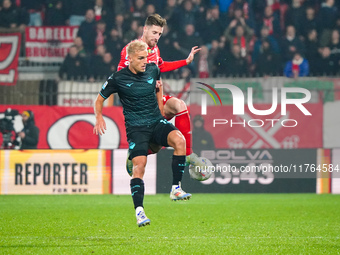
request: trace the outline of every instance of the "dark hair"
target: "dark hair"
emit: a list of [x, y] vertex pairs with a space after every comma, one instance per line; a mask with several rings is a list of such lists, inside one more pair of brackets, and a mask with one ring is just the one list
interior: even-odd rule
[[163, 18], [158, 14], [153, 14], [149, 16], [148, 16], [145, 22], [145, 26], [151, 26], [153, 25], [163, 27], [167, 24], [166, 20]]

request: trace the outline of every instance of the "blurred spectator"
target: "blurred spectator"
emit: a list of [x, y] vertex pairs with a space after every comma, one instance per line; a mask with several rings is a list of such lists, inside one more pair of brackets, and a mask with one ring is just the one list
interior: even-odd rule
[[185, 34], [179, 37], [173, 44], [174, 47], [178, 52], [180, 56], [179, 59], [185, 59], [186, 57], [190, 52], [192, 47], [195, 46], [201, 46], [202, 44], [202, 39], [196, 34], [195, 33], [195, 29], [194, 25], [188, 23], [185, 27]]
[[59, 78], [64, 79], [66, 78], [68, 80], [75, 79], [83, 79], [87, 77], [88, 73], [88, 69], [84, 59], [79, 56], [78, 53], [76, 46], [71, 46], [69, 50], [69, 53], [64, 60], [60, 68], [59, 73]]
[[284, 74], [286, 77], [295, 78], [307, 76], [309, 75], [309, 65], [308, 60], [304, 59], [299, 52], [295, 52], [292, 60], [287, 62], [284, 70]]
[[42, 26], [43, 22], [42, 21], [42, 11], [44, 8], [44, 6], [45, 0], [20, 0], [20, 7], [22, 8], [29, 13], [29, 21], [28, 26]]
[[109, 53], [110, 51], [112, 58], [113, 56], [113, 61], [115, 66], [118, 66], [118, 64], [120, 60], [120, 54], [121, 50], [124, 46], [124, 42], [119, 38], [118, 32], [115, 28], [110, 31], [110, 35], [106, 38], [104, 43], [106, 48]]
[[244, 16], [242, 9], [238, 8], [230, 15], [230, 19], [229, 25], [230, 27], [230, 24], [233, 24], [234, 29], [237, 25], [241, 25], [245, 27], [247, 27], [246, 26], [250, 28], [249, 23], [248, 25], [247, 21]]
[[147, 16], [146, 17], [145, 2], [144, 0], [135, 0], [133, 6], [132, 11], [130, 7], [131, 14], [131, 18], [133, 19], [137, 19], [141, 24], [144, 21]]
[[105, 40], [107, 37], [106, 25], [105, 21], [101, 20], [99, 20], [96, 24], [96, 35], [95, 44], [96, 46], [101, 45], [103, 45]]
[[262, 23], [261, 27], [265, 26], [268, 27], [269, 31], [269, 35], [271, 35], [275, 37], [275, 38], [279, 38], [281, 34], [280, 22], [279, 15], [278, 17], [277, 13], [274, 13], [271, 6], [267, 6], [264, 11], [264, 15], [262, 21]]
[[207, 10], [205, 19], [199, 27], [200, 31], [200, 35], [203, 39], [204, 44], [208, 44], [210, 43], [214, 40], [219, 40], [221, 36], [223, 33], [224, 27], [219, 16], [219, 11], [218, 7], [215, 7], [215, 8]]
[[175, 48], [173, 46], [173, 34], [172, 34], [170, 29], [169, 26], [164, 26], [163, 29], [163, 33], [161, 38], [162, 39], [158, 41], [157, 45], [160, 50], [161, 53], [162, 51], [162, 58], [167, 60], [172, 61], [177, 60], [177, 58], [175, 58], [173, 53], [175, 50]]
[[215, 43], [212, 44], [212, 48], [214, 48], [214, 51], [218, 51], [217, 52], [214, 63], [214, 72], [215, 70], [214, 76], [219, 77], [224, 77], [227, 75], [227, 71], [229, 58], [230, 52], [230, 48], [229, 44], [224, 41], [220, 41], [217, 46], [218, 47], [216, 50], [216, 47]]
[[127, 13], [128, 11], [128, 7], [129, 7], [126, 0], [113, 0], [115, 1], [108, 0], [107, 4], [108, 3], [112, 3], [113, 5], [114, 14], [117, 15], [123, 13]]
[[82, 41], [81, 37], [76, 37], [74, 40], [74, 44], [77, 49], [78, 53], [79, 56], [83, 58], [87, 58], [88, 54], [85, 49], [83, 45], [83, 41]]
[[0, 27], [9, 28], [20, 28], [23, 32], [27, 23], [28, 25], [28, 15], [20, 9], [15, 6], [10, 0], [3, 0], [2, 4], [2, 8], [0, 8]]
[[156, 10], [154, 5], [152, 4], [148, 4], [146, 7], [146, 17], [150, 16], [151, 15], [156, 13]]
[[94, 11], [95, 15], [95, 19], [98, 23], [99, 20], [103, 20], [104, 21], [106, 25], [108, 30], [110, 30], [113, 24], [114, 19], [114, 15], [112, 9], [108, 8], [104, 3], [104, 0], [95, 0]]
[[326, 0], [322, 5], [317, 16], [318, 31], [320, 36], [319, 41], [320, 39], [320, 45], [322, 46], [326, 46], [329, 42], [331, 37], [332, 29], [335, 27], [338, 16], [337, 10], [335, 6], [334, 5], [334, 1], [336, 0]]
[[85, 49], [87, 52], [91, 53], [94, 51], [95, 47], [95, 43], [97, 35], [97, 30], [95, 19], [94, 12], [92, 9], [88, 9], [86, 13], [85, 20], [81, 24], [78, 31], [77, 36], [81, 37], [82, 38]]
[[74, 0], [70, 1], [68, 0], [63, 2], [65, 7], [66, 12], [67, 11], [66, 15], [69, 19], [69, 24], [72, 26], [78, 26], [82, 24], [82, 22], [84, 22], [86, 18], [85, 16], [87, 12], [89, 9], [93, 9], [94, 5], [94, 0]]
[[193, 144], [193, 149], [194, 149], [196, 153], [201, 154], [199, 153], [203, 150], [211, 150], [215, 149], [215, 146], [214, 141], [212, 136], [209, 132], [205, 130], [204, 125], [204, 120], [202, 116], [200, 115], [196, 115], [193, 120], [192, 140]]
[[262, 43], [260, 47], [259, 53], [255, 63], [255, 75], [258, 76], [266, 76], [281, 75], [281, 71], [280, 58], [278, 53], [273, 50], [271, 44], [269, 40], [265, 39]]
[[259, 39], [255, 42], [253, 51], [252, 56], [252, 61], [254, 64], [257, 60], [260, 53], [263, 42], [266, 41], [270, 44], [270, 49], [275, 52], [274, 53], [278, 54], [279, 52], [279, 46], [275, 38], [269, 34], [270, 29], [268, 27], [264, 26], [261, 30], [261, 35]]
[[310, 74], [312, 75], [316, 75], [318, 72], [318, 68], [319, 56], [318, 49], [319, 45], [317, 36], [317, 31], [314, 29], [309, 31], [307, 37], [305, 41], [306, 51], [306, 59], [308, 60], [310, 68]]
[[171, 29], [175, 29], [180, 32], [184, 32], [187, 25], [191, 24], [192, 25], [195, 27], [196, 23], [195, 10], [194, 12], [193, 3], [189, 0], [184, 0], [180, 8], [177, 16], [176, 19], [178, 23]]
[[318, 50], [320, 58], [317, 63], [318, 65], [317, 69], [318, 71], [317, 75], [323, 75], [321, 76], [328, 75], [334, 75], [333, 70], [334, 72], [334, 63], [331, 57], [331, 52], [329, 47], [322, 47]]
[[287, 26], [291, 25], [295, 27], [298, 34], [303, 29], [304, 29], [301, 25], [302, 20], [305, 15], [305, 9], [302, 5], [302, 1], [300, 0], [292, 0], [292, 3], [290, 7], [286, 13], [285, 21], [285, 25]]
[[105, 52], [105, 48], [103, 53], [98, 51], [98, 54], [94, 56], [93, 61], [92, 61], [90, 70], [91, 74], [90, 81], [99, 80], [104, 80], [112, 73], [116, 70], [115, 66], [113, 63], [112, 57], [110, 53], [109, 52]]
[[330, 50], [330, 58], [333, 63], [332, 74], [337, 75], [335, 74], [339, 74], [340, 70], [340, 40], [339, 31], [335, 29], [335, 30], [332, 31], [331, 41], [328, 46]]
[[67, 18], [64, 11], [63, 6], [63, 2], [64, 1], [60, 0], [53, 4], [52, 3], [47, 7], [45, 19], [45, 24], [48, 26], [63, 26], [66, 24], [66, 20]]
[[176, 12], [178, 12], [178, 8], [176, 4], [176, 0], [167, 0], [167, 4], [164, 10], [163, 11], [163, 16], [167, 21], [168, 26], [172, 27], [173, 26], [177, 24], [176, 17], [177, 17]]
[[[252, 38], [253, 34], [253, 30], [244, 24], [245, 25], [238, 25], [236, 26], [237, 22], [238, 21], [234, 20], [229, 24], [229, 26], [225, 32], [225, 36], [227, 40], [230, 44], [231, 50], [233, 50], [235, 44], [240, 46], [240, 52], [242, 57], [246, 57], [249, 53], [250, 49], [250, 42]], [[235, 34], [235, 35], [232, 34], [232, 30], [236, 25]]]
[[126, 32], [124, 34], [123, 42], [126, 44], [133, 40], [137, 38], [137, 32], [139, 25], [139, 24], [137, 20], [132, 20], [130, 24], [130, 29]]
[[124, 30], [125, 32], [124, 20], [124, 16], [121, 14], [117, 14], [115, 18], [115, 22], [113, 27], [118, 33], [119, 38], [123, 40]]
[[296, 36], [296, 31], [294, 26], [288, 26], [286, 29], [286, 35], [283, 39], [281, 43], [281, 51], [284, 63], [285, 62], [291, 60], [297, 51], [303, 54], [305, 49], [303, 44], [301, 40]]
[[39, 129], [35, 124], [33, 111], [27, 110], [22, 112], [22, 120], [24, 127], [22, 131], [18, 133], [18, 135], [21, 139], [21, 144], [20, 148], [21, 150], [26, 149], [37, 149], [37, 145], [39, 140]]
[[248, 70], [247, 59], [242, 55], [242, 51], [241, 46], [237, 44], [233, 44], [231, 54], [227, 57], [225, 74], [228, 76], [236, 77], [240, 77], [247, 76], [248, 74]]
[[315, 10], [311, 7], [307, 7], [305, 13], [305, 14], [302, 19], [301, 22], [299, 29], [299, 34], [303, 36], [305, 40], [306, 39], [307, 39], [309, 31], [317, 29], [317, 24], [315, 14]]
[[248, 19], [250, 15], [249, 14], [249, 5], [247, 1], [245, 0], [235, 0], [230, 4], [229, 9], [229, 15], [231, 18], [236, 9], [238, 9], [242, 10], [243, 14], [243, 16], [246, 20]]
[[198, 55], [199, 55], [198, 58], [197, 64], [198, 76], [200, 78], [209, 78], [209, 72], [210, 74], [208, 59], [209, 51], [207, 47], [205, 46], [201, 46], [201, 50]]
[[219, 41], [215, 40], [214, 39], [211, 43], [211, 47], [209, 51], [208, 60], [209, 72], [210, 72], [209, 76], [216, 77], [216, 73], [217, 69], [216, 64], [216, 60], [218, 56], [219, 52]]

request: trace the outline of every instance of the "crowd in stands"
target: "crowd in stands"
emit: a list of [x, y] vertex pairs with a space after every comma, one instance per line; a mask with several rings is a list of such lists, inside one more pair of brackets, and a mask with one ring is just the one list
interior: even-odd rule
[[0, 26], [9, 28], [29, 26], [57, 26], [74, 25], [79, 26], [78, 34], [60, 70], [60, 76], [73, 76], [86, 77], [93, 80], [107, 76], [116, 69], [120, 58], [120, 52], [127, 43], [141, 36], [146, 17], [156, 12], [164, 17], [168, 23], [158, 44], [163, 59], [167, 61], [185, 59], [193, 46], [199, 45], [202, 49], [192, 64], [175, 73], [179, 76], [206, 77], [217, 77], [232, 76], [236, 77], [284, 75], [294, 77], [313, 75], [340, 75], [340, 1], [336, 0], [71, 0], [2, 0], [0, 11]]

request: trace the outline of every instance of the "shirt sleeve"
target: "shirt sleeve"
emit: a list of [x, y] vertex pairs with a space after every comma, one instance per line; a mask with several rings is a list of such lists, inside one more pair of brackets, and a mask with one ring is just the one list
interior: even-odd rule
[[121, 52], [120, 61], [118, 65], [117, 71], [119, 71], [124, 68], [128, 66], [129, 64], [129, 62], [127, 58], [127, 50], [126, 52], [127, 44], [122, 50]]
[[160, 80], [161, 76], [160, 74], [161, 74], [159, 67], [157, 67], [157, 80]]
[[186, 60], [182, 60], [169, 62], [165, 61], [162, 60], [160, 65], [159, 66], [161, 72], [167, 72], [175, 70], [187, 65]]
[[105, 99], [106, 99], [112, 94], [117, 92], [117, 85], [114, 78], [114, 74], [112, 74], [102, 86], [102, 88], [100, 92], [98, 93]]

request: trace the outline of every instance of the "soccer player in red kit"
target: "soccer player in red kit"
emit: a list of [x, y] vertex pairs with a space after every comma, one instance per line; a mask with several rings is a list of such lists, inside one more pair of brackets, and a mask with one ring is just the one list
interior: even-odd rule
[[[166, 24], [166, 20], [157, 14], [153, 14], [146, 19], [142, 37], [140, 39], [148, 45], [148, 55], [147, 59], [150, 64], [152, 62], [157, 64], [161, 72], [168, 72], [190, 64], [193, 60], [196, 53], [201, 50], [197, 46], [193, 47], [187, 59], [169, 62], [163, 60], [160, 56], [160, 52], [157, 43], [161, 36], [163, 31], [163, 28]], [[164, 109], [160, 109], [164, 117], [169, 120], [176, 116], [175, 125], [182, 133], [186, 140], [186, 155], [189, 156], [187, 162], [195, 165], [198, 159], [196, 154], [192, 153], [191, 144], [191, 134], [190, 119], [187, 107], [185, 102], [175, 97], [167, 96], [163, 96]], [[118, 67], [118, 71], [128, 66], [129, 63], [126, 50], [127, 46], [126, 44], [121, 53], [121, 58]], [[127, 160], [127, 170], [131, 176], [132, 172], [128, 165], [132, 163]], [[153, 150], [153, 152], [157, 152], [157, 148]]]

